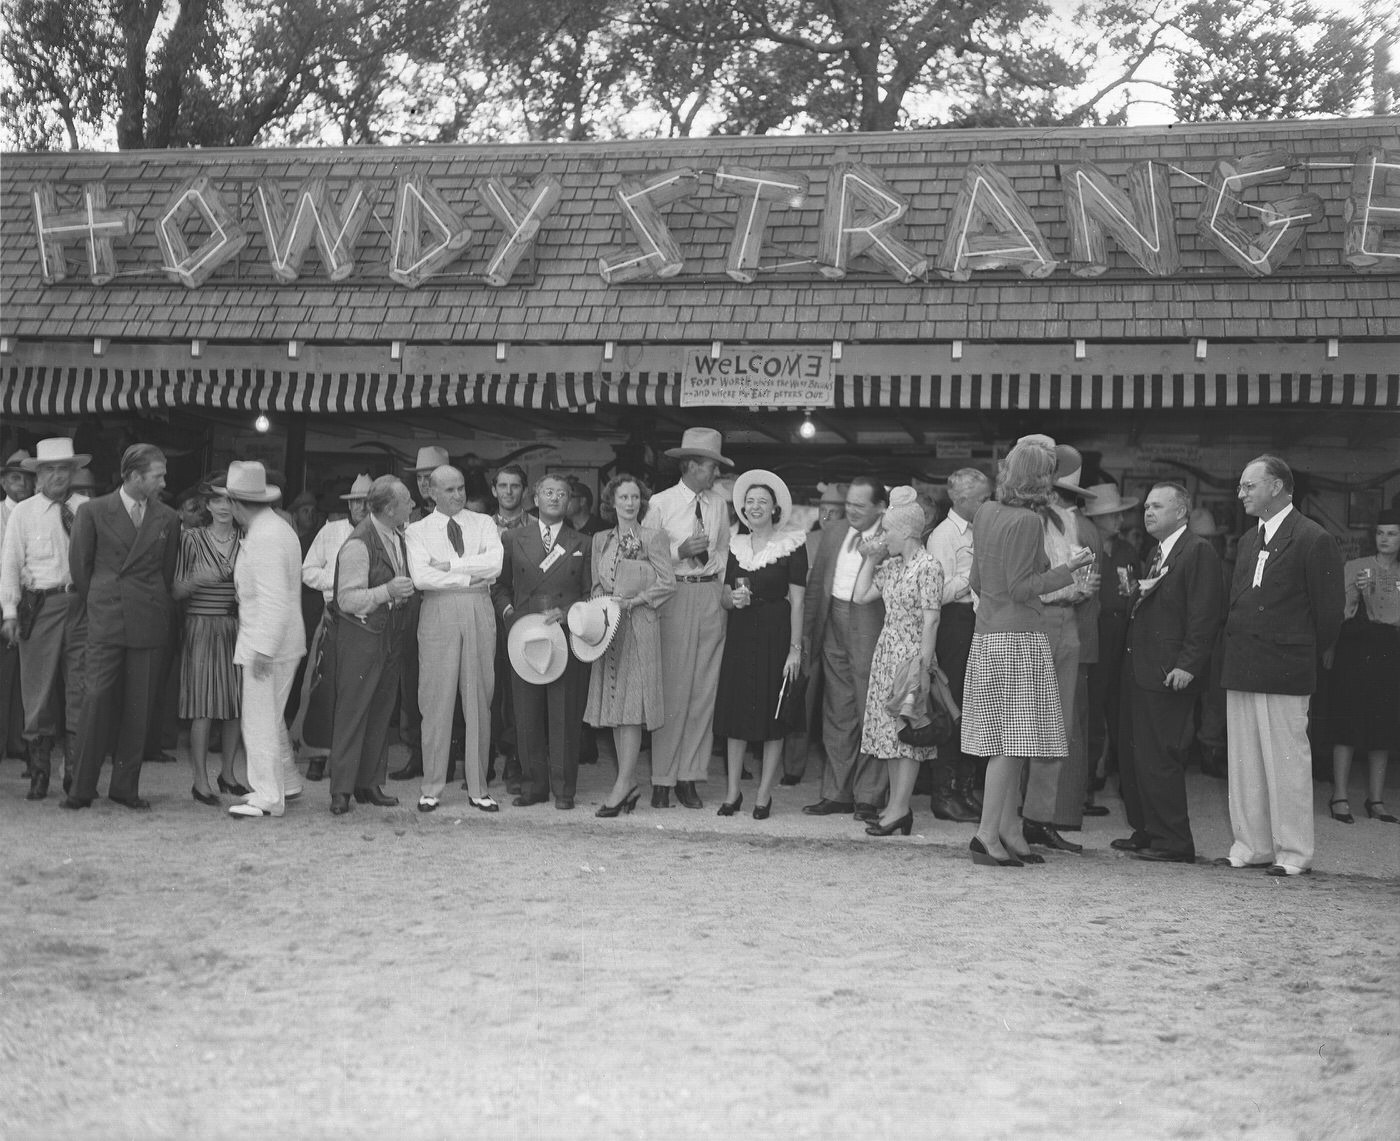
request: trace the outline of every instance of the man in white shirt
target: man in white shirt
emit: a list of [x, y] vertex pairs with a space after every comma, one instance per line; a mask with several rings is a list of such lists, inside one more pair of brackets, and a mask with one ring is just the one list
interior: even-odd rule
[[[308, 650], [308, 670], [313, 669], [319, 657], [327, 622], [324, 606], [333, 602], [336, 559], [340, 548], [367, 512], [365, 501], [372, 481], [368, 473], [356, 476], [349, 492], [340, 496], [347, 504], [348, 518], [334, 518], [325, 523], [313, 539], [302, 561], [302, 583], [308, 588], [319, 591], [323, 597], [323, 610]], [[324, 779], [326, 759], [329, 755], [329, 742], [314, 745], [305, 741], [302, 735], [311, 695], [310, 680], [302, 688], [298, 710], [291, 727], [291, 737], [301, 759], [307, 762], [306, 778], [315, 782]]]
[[873, 652], [885, 619], [883, 601], [859, 603], [852, 601], [856, 578], [866, 553], [881, 542], [883, 516], [889, 495], [879, 479], [859, 475], [849, 483], [846, 501], [846, 525], [826, 529], [810, 568], [804, 610], [804, 659], [815, 676], [819, 669], [822, 688], [822, 737], [826, 754], [820, 800], [803, 808], [807, 815], [855, 814], [859, 819], [875, 820], [889, 782], [885, 764], [861, 753], [860, 744]]
[[406, 534], [410, 574], [422, 597], [418, 628], [419, 704], [422, 715], [423, 775], [418, 806], [424, 813], [435, 809], [446, 780], [455, 701], [460, 693], [465, 729], [465, 774], [472, 806], [491, 813], [499, 807], [487, 792], [486, 773], [490, 752], [491, 704], [495, 681], [496, 622], [489, 591], [502, 569], [503, 551], [498, 529], [490, 517], [465, 510], [466, 490], [462, 471], [443, 465], [431, 474], [430, 491], [435, 507], [429, 515], [408, 527]]
[[664, 530], [668, 536], [678, 590], [660, 610], [665, 724], [652, 734], [653, 807], [670, 807], [670, 789], [675, 788], [678, 802], [691, 809], [704, 807], [694, 784], [706, 781], [713, 742], [713, 716], [727, 622], [720, 602], [730, 543], [729, 514], [725, 499], [713, 488], [721, 466], [734, 466], [722, 453], [722, 435], [711, 428], [690, 428], [684, 432], [681, 446], [667, 450], [666, 455], [681, 460], [681, 482], [651, 497], [646, 525]]
[[[0, 759], [6, 756], [23, 757], [25, 762], [24, 776], [31, 776], [27, 747], [23, 739], [24, 716], [20, 688], [19, 655], [17, 647], [0, 638]], [[31, 457], [27, 451], [20, 449], [11, 454], [0, 473], [0, 544], [3, 540], [6, 522], [14, 507], [34, 493], [34, 478], [22, 467], [22, 461]]]
[[[69, 564], [70, 535], [77, 510], [87, 499], [70, 491], [74, 473], [89, 462], [90, 456], [73, 453], [71, 440], [60, 438], [40, 441], [37, 458], [21, 461], [36, 474], [39, 493], [14, 505], [0, 540], [0, 634], [7, 645], [17, 646], [24, 715], [24, 737], [29, 743], [31, 782], [27, 800], [42, 800], [48, 795], [53, 747], [66, 731], [75, 734], [81, 713], [83, 692], [83, 657], [86, 638], [85, 612], [74, 589]], [[65, 746], [65, 788], [71, 787], [74, 753], [71, 744]], [[20, 620], [22, 600], [33, 619]]]
[[[973, 537], [971, 523], [978, 507], [991, 496], [991, 484], [986, 474], [974, 468], [963, 468], [951, 474], [946, 481], [952, 508], [927, 539], [926, 549], [943, 570], [943, 590], [935, 650], [938, 665], [948, 677], [950, 690], [961, 707], [966, 668], [975, 626], [976, 597], [969, 584], [973, 558]], [[932, 763], [934, 784], [930, 805], [936, 818], [958, 822], [980, 821], [981, 800], [975, 791], [978, 761], [959, 752], [949, 760], [944, 755], [957, 747], [951, 742]]]

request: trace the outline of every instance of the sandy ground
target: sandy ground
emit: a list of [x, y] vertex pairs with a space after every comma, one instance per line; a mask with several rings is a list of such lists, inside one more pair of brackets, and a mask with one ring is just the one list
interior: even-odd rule
[[[281, 821], [241, 823], [190, 800], [185, 765], [147, 765], [142, 784], [155, 809], [138, 814], [102, 801], [81, 814], [26, 802], [17, 764], [0, 765], [0, 1138], [868, 1137], [1313, 1139], [1394, 1137], [1400, 1129], [1400, 825], [1319, 823], [1319, 872], [1286, 882], [1254, 872], [1142, 864], [1110, 850], [1122, 813], [1087, 823], [1084, 856], [1052, 855], [1044, 868], [975, 868], [965, 853], [972, 826], [937, 823], [922, 805], [913, 839], [872, 840], [850, 820], [800, 816], [816, 786], [779, 789], [769, 822], [676, 808], [608, 821], [592, 816], [612, 780], [607, 764], [585, 770], [576, 812], [542, 806], [481, 815], [456, 788], [436, 815], [415, 812], [413, 784], [392, 785], [405, 805], [330, 817], [326, 784], [312, 785]], [[1196, 778], [1192, 808], [1203, 857], [1226, 850], [1223, 783]]]

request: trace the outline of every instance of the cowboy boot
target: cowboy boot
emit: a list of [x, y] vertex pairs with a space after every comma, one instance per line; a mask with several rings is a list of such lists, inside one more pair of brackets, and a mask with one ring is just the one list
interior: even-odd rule
[[976, 787], [978, 768], [977, 760], [960, 754], [956, 762], [955, 787], [961, 800], [980, 818], [982, 807], [982, 795]]
[[949, 762], [938, 758], [928, 764], [932, 771], [933, 789], [930, 800], [932, 811], [937, 819], [961, 823], [976, 822], [980, 819], [980, 813], [974, 813], [958, 794], [954, 784], [953, 765]]

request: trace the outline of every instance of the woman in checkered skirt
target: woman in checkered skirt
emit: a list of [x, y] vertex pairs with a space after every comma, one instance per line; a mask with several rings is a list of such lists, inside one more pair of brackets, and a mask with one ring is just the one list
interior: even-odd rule
[[1056, 466], [1054, 443], [1045, 435], [1023, 437], [1003, 460], [998, 475], [997, 498], [980, 506], [973, 520], [974, 560], [970, 583], [978, 598], [976, 625], [965, 679], [961, 745], [964, 754], [989, 757], [980, 827], [970, 846], [975, 863], [1013, 867], [1042, 860], [1026, 852], [1017, 814], [1025, 760], [1068, 755], [1067, 741], [1040, 595], [1070, 585], [1075, 569], [1091, 560], [1093, 552], [1082, 550], [1067, 564], [1051, 569], [1045, 554], [1043, 536]]

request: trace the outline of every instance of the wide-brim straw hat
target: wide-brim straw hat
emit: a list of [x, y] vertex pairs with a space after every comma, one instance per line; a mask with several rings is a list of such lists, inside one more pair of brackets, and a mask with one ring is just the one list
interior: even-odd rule
[[664, 453], [671, 458], [697, 457], [711, 459], [725, 466], [734, 467], [733, 461], [722, 454], [723, 438], [719, 431], [711, 428], [698, 427], [685, 429], [680, 447], [669, 449]]
[[530, 684], [547, 685], [561, 676], [568, 663], [569, 650], [561, 623], [547, 623], [540, 614], [528, 614], [519, 618], [509, 630], [507, 650], [511, 664], [517, 675]]
[[363, 472], [356, 477], [349, 492], [341, 494], [339, 498], [346, 500], [358, 500], [367, 498], [373, 481], [370, 475]]
[[620, 627], [621, 609], [615, 598], [600, 597], [589, 601], [580, 601], [571, 606], [567, 615], [571, 646], [574, 656], [585, 662], [591, 662], [601, 657], [607, 650]]
[[212, 483], [212, 492], [244, 502], [264, 504], [272, 503], [281, 498], [280, 488], [268, 484], [266, 469], [260, 461], [235, 461], [230, 464], [224, 476], [216, 478]]
[[24, 472], [28, 470], [23, 466], [25, 461], [31, 458], [30, 453], [24, 449], [18, 449], [7, 458], [0, 474], [7, 474], [13, 472]]
[[780, 510], [780, 521], [785, 522], [791, 519], [793, 506], [791, 494], [785, 482], [775, 473], [766, 469], [750, 469], [737, 477], [734, 482], [733, 501], [735, 509], [742, 521], [747, 522], [743, 514], [743, 505], [746, 494], [754, 485], [763, 485], [771, 488], [775, 496], [775, 504]]
[[66, 463], [78, 468], [84, 467], [90, 462], [91, 456], [87, 454], [74, 454], [72, 441], [69, 437], [44, 438], [37, 443], [35, 456], [28, 458], [24, 458], [19, 461], [21, 468], [30, 473], [35, 473], [39, 465], [45, 463]]
[[1128, 510], [1138, 505], [1140, 501], [1135, 497], [1122, 498], [1117, 485], [1110, 483], [1091, 486], [1087, 493], [1093, 497], [1081, 510], [1086, 517], [1102, 516]]
[[419, 448], [414, 466], [410, 467], [410, 471], [416, 474], [429, 473], [442, 466], [450, 464], [450, 456], [446, 449], [439, 446], [426, 446]]
[[1081, 454], [1071, 445], [1055, 444], [1055, 450], [1057, 465], [1053, 487], [1091, 501], [1095, 498], [1093, 492], [1080, 486], [1083, 462]]

